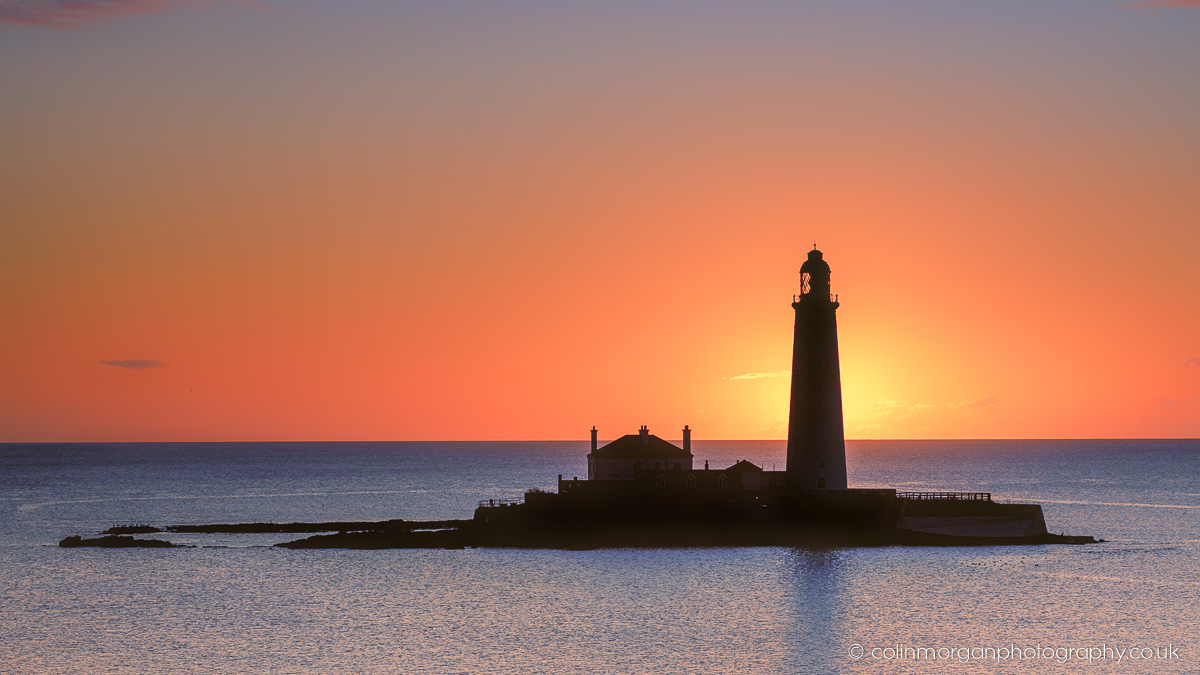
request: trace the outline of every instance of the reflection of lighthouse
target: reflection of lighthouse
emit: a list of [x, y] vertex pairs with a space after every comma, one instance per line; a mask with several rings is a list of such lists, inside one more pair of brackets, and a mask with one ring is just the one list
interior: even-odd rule
[[839, 305], [830, 294], [830, 269], [819, 251], [814, 248], [801, 268], [801, 292], [792, 305], [796, 312], [787, 451], [787, 475], [789, 484], [806, 490], [847, 488], [847, 481], [836, 321], [836, 310]]

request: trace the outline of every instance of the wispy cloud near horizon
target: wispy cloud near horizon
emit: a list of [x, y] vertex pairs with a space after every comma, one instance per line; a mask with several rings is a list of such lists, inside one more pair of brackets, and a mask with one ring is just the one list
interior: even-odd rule
[[769, 372], [755, 372], [723, 378], [727, 380], [742, 380], [765, 379], [784, 377], [790, 376], [790, 371], [786, 370], [781, 371]]
[[891, 399], [872, 402], [859, 412], [860, 416], [875, 418], [880, 417], [890, 417], [894, 419], [903, 419], [910, 416], [930, 411], [938, 406], [931, 402], [919, 402], [911, 404], [901, 403]]
[[1200, 358], [1192, 357], [1186, 361], [1183, 365], [1183, 367], [1200, 367]]
[[968, 407], [974, 409], [979, 409], [1000, 403], [999, 397], [992, 396], [977, 400], [969, 404]]
[[43, 26], [58, 28], [84, 28], [111, 19], [123, 16], [159, 12], [170, 9], [191, 6], [204, 6], [213, 4], [214, 0], [0, 0], [0, 22], [6, 23]]
[[130, 359], [126, 360], [110, 360], [98, 362], [102, 365], [112, 366], [129, 369], [139, 369], [161, 367], [166, 367], [166, 364], [160, 361], [152, 359]]

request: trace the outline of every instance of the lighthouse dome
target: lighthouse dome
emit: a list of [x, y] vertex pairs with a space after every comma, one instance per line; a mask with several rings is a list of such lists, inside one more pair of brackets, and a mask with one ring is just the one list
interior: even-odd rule
[[820, 274], [830, 274], [830, 267], [823, 259], [821, 251], [814, 249], [808, 252], [808, 259], [801, 265], [800, 274], [809, 274], [813, 275]]

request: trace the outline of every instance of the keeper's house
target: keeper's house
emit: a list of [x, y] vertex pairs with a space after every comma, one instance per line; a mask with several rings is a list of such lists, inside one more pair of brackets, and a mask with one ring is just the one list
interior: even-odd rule
[[647, 427], [643, 425], [637, 434], [626, 435], [602, 447], [598, 447], [597, 430], [593, 427], [591, 451], [588, 455], [588, 476], [586, 481], [559, 479], [559, 493], [577, 493], [603, 494], [657, 492], [663, 495], [696, 492], [729, 497], [784, 486], [786, 472], [766, 471], [750, 462], [743, 460], [725, 469], [709, 469], [707, 460], [703, 469], [694, 469], [691, 448], [691, 429], [684, 426], [682, 447], [650, 434]]
[[591, 431], [591, 452], [587, 455], [588, 465], [588, 480], [633, 480], [636, 470], [691, 470], [693, 458], [690, 448], [690, 430], [686, 425], [683, 431], [683, 444], [682, 448], [649, 433], [644, 424], [637, 435], [626, 435], [598, 449], [597, 431], [594, 427]]

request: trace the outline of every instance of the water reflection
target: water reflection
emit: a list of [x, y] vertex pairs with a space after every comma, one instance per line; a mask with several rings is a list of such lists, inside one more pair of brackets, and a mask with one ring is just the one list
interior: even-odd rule
[[848, 606], [847, 599], [848, 591], [845, 576], [846, 552], [841, 549], [794, 548], [787, 551], [786, 564], [790, 582], [786, 600], [791, 620], [789, 647], [789, 662], [810, 669], [844, 662], [840, 657], [848, 646], [841, 643], [845, 641]]

